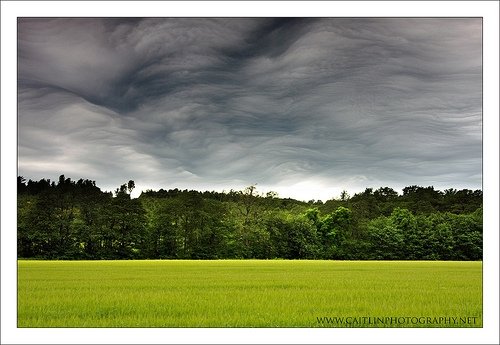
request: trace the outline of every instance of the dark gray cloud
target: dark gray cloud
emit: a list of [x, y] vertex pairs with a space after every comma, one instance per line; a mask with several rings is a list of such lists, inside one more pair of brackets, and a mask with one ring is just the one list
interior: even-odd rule
[[370, 187], [390, 186], [397, 189], [412, 184], [433, 185], [439, 188], [481, 188], [482, 59], [481, 54], [481, 19], [477, 18], [357, 18], [277, 18], [182, 18], [108, 19], [100, 18], [64, 19], [22, 18], [18, 25], [19, 173], [29, 178], [56, 177], [60, 174], [95, 179], [100, 186], [111, 189], [133, 178], [139, 188], [237, 189], [256, 182], [262, 190], [277, 190], [281, 195], [307, 199], [336, 197], [342, 189], [354, 192]]

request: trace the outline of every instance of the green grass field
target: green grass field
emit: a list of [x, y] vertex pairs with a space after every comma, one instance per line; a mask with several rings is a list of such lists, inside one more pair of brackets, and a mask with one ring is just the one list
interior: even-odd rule
[[30, 261], [18, 260], [18, 327], [482, 327], [482, 262], [358, 261], [286, 261], [232, 260], [210, 261]]

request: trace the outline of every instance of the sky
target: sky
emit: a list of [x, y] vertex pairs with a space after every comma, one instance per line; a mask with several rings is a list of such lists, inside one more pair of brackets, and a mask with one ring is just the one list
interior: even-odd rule
[[89, 178], [104, 190], [112, 190], [131, 179], [136, 183], [135, 197], [147, 189], [173, 188], [223, 191], [238, 190], [254, 184], [260, 192], [275, 191], [281, 196], [305, 200], [328, 200], [347, 190], [351, 195], [367, 188], [391, 187], [398, 191], [409, 185], [433, 186], [437, 189], [457, 188], [482, 189], [482, 23], [480, 18], [19, 18], [18, 23], [18, 174], [33, 180], [48, 178], [55, 181], [62, 174], [73, 179]]

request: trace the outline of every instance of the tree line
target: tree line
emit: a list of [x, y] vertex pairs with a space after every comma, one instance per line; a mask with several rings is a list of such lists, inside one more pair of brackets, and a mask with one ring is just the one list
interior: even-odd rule
[[17, 182], [18, 194], [17, 250], [19, 258], [60, 259], [220, 259], [239, 258], [276, 259], [397, 260], [482, 260], [482, 191], [448, 189], [440, 192], [432, 187], [411, 186], [404, 188], [401, 195], [391, 188], [368, 189], [351, 197], [344, 191], [338, 199], [305, 202], [287, 198], [281, 198], [275, 193], [260, 194], [255, 186], [250, 186], [241, 191], [217, 192], [204, 192], [174, 189], [142, 192], [138, 199], [129, 197], [136, 184], [132, 180], [122, 185], [113, 192], [103, 192], [94, 181], [83, 179], [74, 181], [61, 175], [57, 182], [44, 179], [38, 181], [26, 180], [19, 175]]

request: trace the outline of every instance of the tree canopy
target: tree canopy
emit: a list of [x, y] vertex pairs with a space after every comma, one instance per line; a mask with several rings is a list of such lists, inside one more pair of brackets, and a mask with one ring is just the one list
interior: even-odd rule
[[410, 186], [404, 188], [401, 195], [390, 187], [370, 188], [351, 196], [345, 190], [339, 199], [306, 202], [280, 197], [274, 191], [262, 195], [253, 184], [242, 191], [216, 192], [173, 189], [143, 192], [137, 199], [129, 197], [136, 185], [132, 179], [118, 187], [113, 193], [101, 191], [94, 181], [86, 179], [72, 180], [61, 175], [57, 182], [44, 179], [34, 181], [18, 176], [18, 257], [48, 259], [212, 259], [235, 258], [282, 259], [415, 260], [482, 260], [482, 191], [448, 189], [442, 192], [431, 187]]

